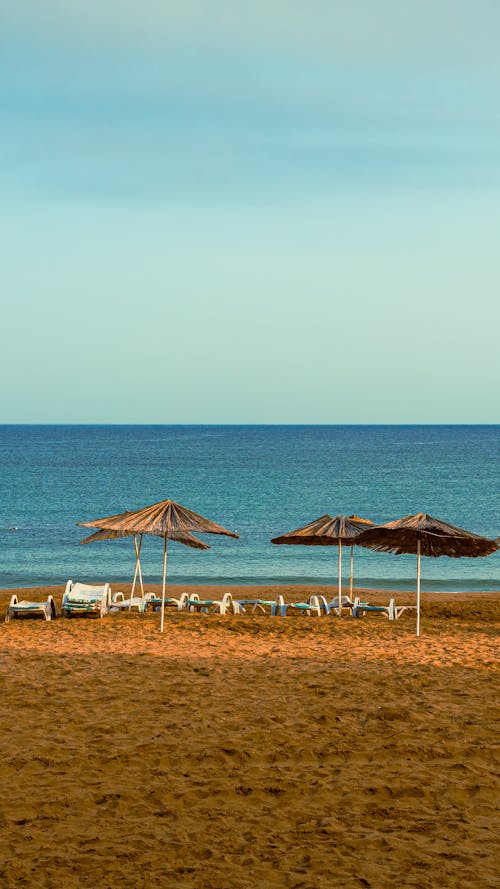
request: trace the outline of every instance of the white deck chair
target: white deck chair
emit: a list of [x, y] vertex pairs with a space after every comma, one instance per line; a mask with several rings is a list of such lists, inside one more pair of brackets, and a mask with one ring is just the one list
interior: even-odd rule
[[[186, 610], [186, 606], [189, 599], [189, 593], [185, 592], [178, 597], [165, 597], [165, 608], [174, 608], [180, 611]], [[146, 594], [149, 598], [148, 605], [150, 605], [155, 612], [161, 610], [162, 598], [154, 593]]]
[[256, 599], [244, 599], [234, 600], [233, 598], [233, 605], [235, 614], [243, 614], [248, 613], [257, 614], [270, 614], [276, 603], [276, 600]]
[[409, 611], [417, 611], [417, 606], [407, 605], [401, 606], [395, 606], [395, 619], [397, 620], [401, 617], [404, 612]]
[[57, 617], [55, 602], [53, 596], [49, 595], [46, 601], [38, 602], [27, 600], [18, 600], [17, 595], [13, 594], [10, 600], [5, 619], [5, 623], [14, 618], [29, 617], [43, 617], [47, 622]]
[[352, 618], [361, 618], [367, 613], [381, 614], [392, 621], [398, 619], [396, 612], [395, 600], [391, 598], [388, 605], [371, 605], [361, 602], [356, 596], [352, 610]]
[[287, 610], [290, 609], [299, 613], [307, 615], [313, 615], [320, 616], [330, 614], [330, 606], [327, 602], [325, 597], [321, 595], [310, 595], [306, 602], [290, 603], [285, 603], [284, 597], [280, 593], [277, 597], [275, 605], [272, 607], [271, 614], [274, 615], [286, 616]]
[[197, 593], [192, 594], [187, 600], [186, 609], [191, 612], [212, 613], [217, 613], [224, 615], [227, 613], [240, 613], [240, 607], [238, 602], [233, 600], [231, 593], [226, 592], [220, 600], [210, 599], [201, 599]]
[[135, 609], [140, 613], [144, 613], [147, 609], [150, 600], [154, 597], [154, 593], [145, 594], [144, 598], [141, 596], [134, 596], [131, 598], [126, 598], [122, 592], [115, 592], [112, 596], [109, 608], [110, 612], [116, 612]]
[[62, 602], [61, 608], [63, 617], [67, 617], [77, 614], [97, 614], [101, 618], [108, 613], [111, 600], [111, 590], [108, 583], [99, 586], [95, 586], [79, 583], [75, 583], [71, 580], [68, 580]]
[[[354, 607], [355, 602], [350, 599], [349, 595], [343, 594], [341, 597], [342, 608], [351, 609]], [[330, 610], [338, 610], [339, 606], [339, 598], [337, 594], [329, 603]]]

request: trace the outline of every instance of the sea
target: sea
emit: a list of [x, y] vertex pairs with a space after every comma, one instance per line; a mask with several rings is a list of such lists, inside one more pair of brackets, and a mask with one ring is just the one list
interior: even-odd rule
[[[500, 535], [499, 485], [500, 426], [390, 425], [368, 426], [314, 425], [0, 425], [0, 588], [63, 584], [69, 579], [92, 583], [130, 581], [135, 565], [131, 538], [79, 545], [89, 531], [76, 523], [142, 507], [169, 498], [238, 533], [239, 540], [207, 535], [211, 549], [201, 552], [171, 541], [168, 551], [168, 578], [171, 583], [252, 584], [336, 584], [337, 547], [273, 546], [270, 538], [299, 527], [324, 514], [357, 514], [379, 523], [421, 511], [468, 530], [493, 538]], [[500, 554], [482, 558], [423, 558], [422, 588], [433, 592], [500, 590]], [[357, 547], [355, 551], [355, 584], [361, 588], [415, 589], [415, 556], [382, 554]], [[154, 583], [162, 581], [162, 541], [145, 537], [142, 554], [144, 580]], [[348, 579], [349, 561], [346, 550], [344, 578]]]

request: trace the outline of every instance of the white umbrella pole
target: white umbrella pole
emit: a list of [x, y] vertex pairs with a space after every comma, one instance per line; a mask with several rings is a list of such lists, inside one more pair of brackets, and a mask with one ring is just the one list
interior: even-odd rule
[[142, 598], [144, 601], [144, 592], [142, 574], [140, 560], [140, 551], [141, 551], [143, 535], [140, 535], [140, 541], [138, 546], [135, 533], [133, 536], [134, 546], [136, 557], [136, 563], [134, 576], [131, 593], [130, 595], [129, 610], [130, 611], [132, 607], [132, 599], [134, 595], [137, 577], [139, 577]]
[[164, 546], [163, 569], [162, 594], [161, 615], [160, 628], [160, 632], [163, 633], [164, 629], [165, 598], [166, 586], [167, 555], [167, 536], [165, 533], [164, 540]]
[[339, 539], [338, 564], [338, 614], [340, 618], [342, 615], [342, 543]]
[[137, 552], [137, 556], [138, 574], [140, 583], [141, 591], [142, 598], [144, 599], [144, 592], [142, 572], [140, 560], [140, 554], [142, 546], [143, 536], [141, 533], [138, 548], [136, 551]]
[[353, 584], [354, 562], [354, 548], [355, 547], [351, 546], [350, 557], [350, 581], [349, 596], [351, 603], [353, 600]]
[[129, 600], [129, 606], [128, 610], [131, 610], [132, 603], [132, 599], [134, 595], [137, 577], [138, 571], [138, 552], [137, 547], [136, 536], [134, 533], [133, 538], [134, 546], [136, 557], [136, 561], [135, 568], [131, 590]]
[[420, 538], [417, 542], [417, 617], [416, 634], [418, 638], [420, 635], [420, 605], [421, 583], [421, 545]]

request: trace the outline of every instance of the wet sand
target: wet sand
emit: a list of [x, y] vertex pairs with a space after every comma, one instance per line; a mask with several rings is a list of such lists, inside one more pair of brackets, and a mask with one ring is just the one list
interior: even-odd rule
[[[379, 616], [333, 618], [206, 615], [167, 613], [165, 635], [160, 636], [158, 614], [124, 614], [56, 621], [20, 620], [0, 625], [1, 724], [0, 887], [144, 889], [154, 886], [187, 889], [325, 889], [329, 887], [498, 887], [498, 642], [500, 594], [423, 595], [422, 638], [415, 639], [415, 616], [407, 614], [394, 624]], [[282, 592], [296, 601], [305, 595], [301, 587], [258, 589], [265, 599]], [[0, 614], [4, 614], [12, 590], [0, 592]], [[42, 599], [45, 590], [20, 591], [20, 597]], [[368, 595], [367, 599], [388, 602], [389, 592]], [[413, 601], [409, 594], [396, 594], [397, 603]], [[253, 595], [258, 588], [244, 587], [241, 598]], [[217, 588], [190, 588], [208, 596]], [[53, 590], [59, 607], [62, 590]]]

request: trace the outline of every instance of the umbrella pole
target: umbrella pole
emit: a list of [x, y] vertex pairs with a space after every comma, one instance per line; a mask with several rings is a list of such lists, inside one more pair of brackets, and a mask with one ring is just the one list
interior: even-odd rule
[[142, 598], [144, 601], [144, 592], [142, 574], [140, 562], [140, 554], [142, 543], [142, 539], [143, 535], [140, 535], [140, 541], [138, 546], [137, 541], [136, 534], [133, 535], [134, 546], [136, 557], [136, 563], [134, 577], [130, 596], [129, 609], [127, 610], [131, 611], [132, 605], [132, 600], [134, 595], [137, 577], [139, 577]]
[[161, 618], [160, 625], [160, 632], [163, 633], [164, 629], [165, 598], [166, 586], [167, 555], [167, 536], [165, 533], [164, 540], [163, 572], [162, 591]]
[[351, 546], [350, 557], [350, 581], [349, 596], [351, 603], [353, 600], [353, 584], [354, 562], [354, 548], [355, 547]]
[[417, 619], [416, 634], [418, 638], [420, 635], [420, 605], [421, 583], [421, 545], [420, 538], [417, 542]]
[[342, 543], [339, 539], [338, 564], [338, 616], [341, 617], [342, 615]]
[[141, 533], [140, 537], [137, 553], [138, 572], [141, 590], [142, 599], [144, 599], [144, 592], [142, 572], [140, 560], [140, 554], [142, 546], [143, 536]]
[[131, 610], [132, 603], [132, 599], [134, 595], [137, 577], [138, 571], [138, 552], [137, 547], [136, 536], [134, 533], [133, 538], [134, 546], [136, 557], [136, 561], [135, 568], [131, 590], [129, 600], [129, 606], [128, 610]]

